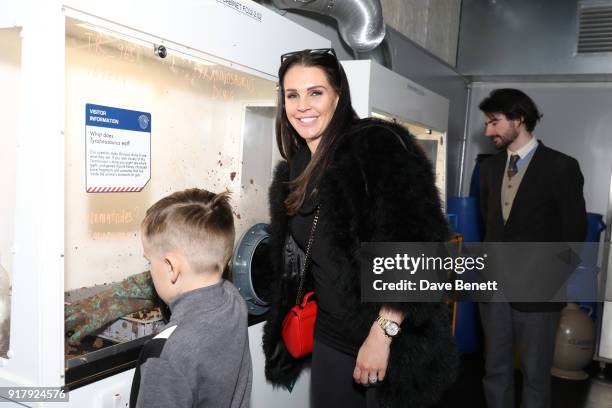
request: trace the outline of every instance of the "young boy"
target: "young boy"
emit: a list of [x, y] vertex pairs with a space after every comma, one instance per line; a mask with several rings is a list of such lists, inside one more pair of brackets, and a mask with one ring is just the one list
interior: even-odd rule
[[252, 381], [252, 370], [248, 339], [247, 307], [237, 289], [229, 282], [222, 279], [222, 273], [231, 255], [235, 234], [233, 217], [227, 193], [217, 194], [195, 188], [175, 193], [162, 199], [149, 208], [142, 223], [142, 243], [145, 257], [150, 263], [151, 276], [158, 295], [171, 308], [172, 316], [166, 328], [145, 345], [141, 352], [132, 385], [130, 407], [162, 408], [175, 407], [249, 407]]

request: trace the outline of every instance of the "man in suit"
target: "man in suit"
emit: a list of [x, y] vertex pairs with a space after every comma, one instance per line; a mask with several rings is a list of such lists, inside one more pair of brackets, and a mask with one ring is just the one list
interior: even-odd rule
[[[482, 162], [480, 204], [485, 227], [485, 242], [583, 242], [586, 232], [586, 214], [583, 193], [583, 179], [578, 162], [574, 158], [549, 148], [534, 138], [532, 133], [541, 115], [532, 99], [518, 89], [496, 89], [478, 105], [485, 117], [486, 135], [502, 151]], [[488, 408], [514, 408], [514, 345], [520, 351], [523, 378], [522, 408], [550, 408], [550, 371], [553, 359], [556, 335], [562, 303], [480, 303], [479, 307], [485, 336], [485, 375], [483, 383]]]

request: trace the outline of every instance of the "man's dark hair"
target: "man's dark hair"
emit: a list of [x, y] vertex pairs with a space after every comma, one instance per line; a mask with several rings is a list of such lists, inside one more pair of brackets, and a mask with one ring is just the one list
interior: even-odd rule
[[532, 132], [540, 118], [543, 116], [538, 109], [534, 101], [523, 92], [517, 89], [507, 88], [493, 90], [479, 105], [479, 109], [486, 114], [501, 113], [505, 115], [508, 120], [523, 120], [525, 124], [527, 131]]

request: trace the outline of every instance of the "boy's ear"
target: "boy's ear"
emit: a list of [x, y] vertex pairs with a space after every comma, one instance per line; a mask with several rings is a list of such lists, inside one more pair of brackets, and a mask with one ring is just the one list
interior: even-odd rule
[[168, 272], [170, 280], [173, 285], [177, 280], [182, 270], [183, 265], [182, 264], [182, 258], [175, 253], [171, 252], [166, 254], [165, 261], [168, 266]]

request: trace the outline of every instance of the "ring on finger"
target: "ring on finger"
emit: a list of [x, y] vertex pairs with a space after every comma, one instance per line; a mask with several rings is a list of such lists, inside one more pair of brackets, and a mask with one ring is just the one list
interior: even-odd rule
[[375, 375], [370, 375], [368, 378], [370, 384], [375, 384], [378, 380], [377, 376]]

